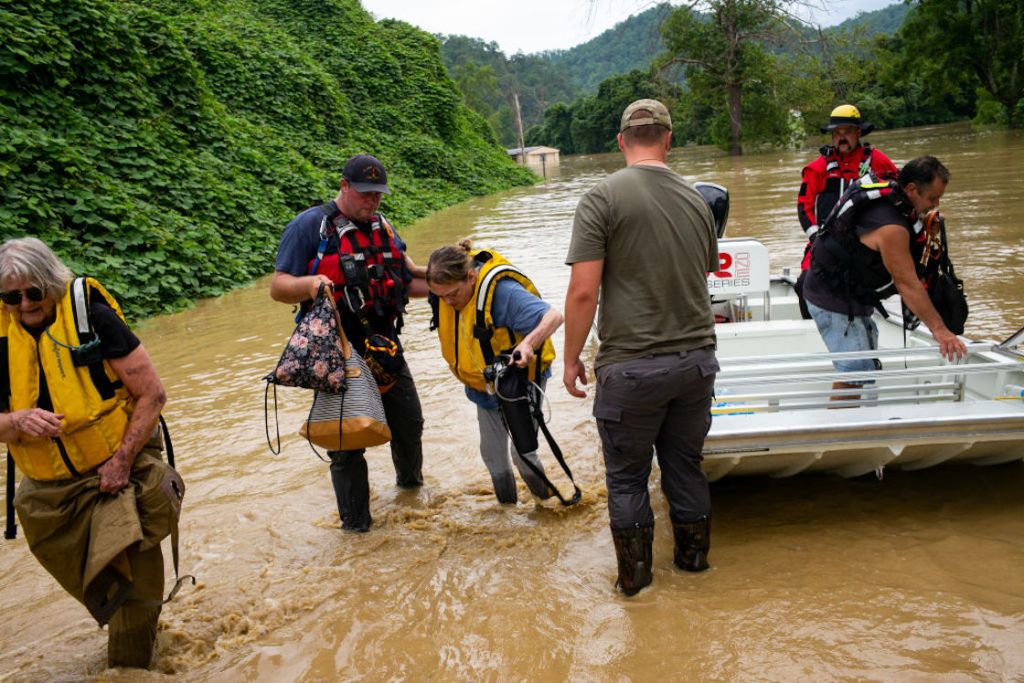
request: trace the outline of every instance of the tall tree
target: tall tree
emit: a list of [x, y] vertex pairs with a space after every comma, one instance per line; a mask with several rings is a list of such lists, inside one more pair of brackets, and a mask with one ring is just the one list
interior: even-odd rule
[[677, 64], [685, 65], [691, 94], [711, 105], [714, 110], [728, 117], [728, 150], [731, 155], [742, 155], [744, 107], [744, 95], [753, 96], [775, 87], [769, 84], [776, 70], [775, 57], [765, 48], [787, 29], [787, 8], [794, 0], [694, 0], [689, 4], [678, 7], [669, 15], [662, 27], [666, 50], [657, 63], [662, 69]]
[[969, 71], [977, 81], [1004, 109], [1007, 125], [1018, 128], [1022, 123], [1021, 103], [1024, 98], [1024, 3], [1019, 0], [916, 0], [915, 6], [899, 34], [903, 41], [910, 68], [921, 73], [926, 83], [934, 79], [946, 81], [949, 75]]

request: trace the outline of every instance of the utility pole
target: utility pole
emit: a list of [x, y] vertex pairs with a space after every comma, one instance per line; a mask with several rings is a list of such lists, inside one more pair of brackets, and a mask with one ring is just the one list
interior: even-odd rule
[[526, 163], [526, 156], [522, 123], [519, 102], [518, 93], [513, 90], [513, 98], [515, 117], [516, 121], [521, 162], [524, 166]]

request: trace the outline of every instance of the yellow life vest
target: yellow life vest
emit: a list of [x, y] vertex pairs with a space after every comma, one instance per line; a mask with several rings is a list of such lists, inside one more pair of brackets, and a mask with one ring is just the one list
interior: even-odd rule
[[[483, 373], [498, 354], [511, 352], [521, 341], [524, 335], [518, 334], [509, 328], [495, 328], [491, 310], [496, 283], [503, 278], [512, 278], [532, 294], [540, 298], [539, 292], [527, 276], [512, 266], [508, 260], [493, 250], [479, 250], [470, 253], [479, 264], [473, 295], [465, 307], [458, 311], [442, 300], [438, 300], [437, 327], [443, 355], [454, 375], [464, 384], [479, 391], [487, 391], [487, 384]], [[536, 354], [529, 367], [529, 377], [537, 378], [550, 367], [556, 354], [550, 338], [544, 341], [540, 353]]]
[[93, 278], [76, 278], [68, 287], [56, 308], [56, 319], [40, 336], [38, 341], [5, 309], [0, 312], [0, 344], [7, 343], [10, 397], [9, 412], [37, 407], [41, 377], [45, 379], [55, 414], [63, 414], [63, 434], [55, 438], [21, 436], [19, 440], [9, 444], [9, 451], [19, 469], [31, 479], [46, 481], [64, 479], [89, 471], [106, 461], [119, 448], [135, 403], [108, 363], [100, 357], [96, 337], [88, 320], [88, 299], [91, 293], [100, 294], [123, 321], [124, 316], [116, 300]]

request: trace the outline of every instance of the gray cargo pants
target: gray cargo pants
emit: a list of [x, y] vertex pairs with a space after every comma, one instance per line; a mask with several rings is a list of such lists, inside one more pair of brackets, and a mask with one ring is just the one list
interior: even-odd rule
[[712, 347], [685, 352], [650, 356], [602, 366], [597, 369], [597, 391], [593, 410], [602, 442], [606, 471], [610, 525], [614, 529], [653, 526], [654, 518], [650, 503], [648, 484], [655, 448], [662, 477], [662, 489], [668, 501], [672, 520], [685, 522], [692, 521], [710, 513], [710, 497], [707, 479], [701, 468], [703, 443], [711, 424], [710, 408], [716, 372], [720, 369]]
[[552, 495], [544, 481], [524, 463], [523, 458], [528, 459], [543, 473], [544, 468], [540, 461], [536, 451], [521, 455], [510, 442], [510, 438], [503, 421], [500, 409], [488, 409], [477, 405], [481, 457], [490, 472], [497, 500], [502, 503], [517, 503], [517, 489], [512, 467], [513, 460], [521, 476], [532, 494], [542, 499], [548, 498]]

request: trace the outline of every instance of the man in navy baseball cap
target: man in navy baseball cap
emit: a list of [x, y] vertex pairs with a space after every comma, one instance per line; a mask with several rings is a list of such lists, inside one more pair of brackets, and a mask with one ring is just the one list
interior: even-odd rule
[[373, 192], [392, 194], [387, 184], [387, 173], [382, 163], [374, 156], [367, 154], [361, 154], [351, 157], [346, 163], [343, 170], [343, 178], [359, 193]]
[[[344, 166], [339, 191], [332, 201], [310, 207], [291, 220], [282, 235], [270, 285], [270, 295], [276, 301], [308, 307], [325, 285], [330, 287], [338, 304], [341, 325], [353, 349], [366, 359], [378, 385], [391, 436], [390, 448], [397, 487], [414, 488], [423, 485], [422, 409], [412, 374], [399, 341], [407, 298], [427, 296], [424, 268], [415, 264], [406, 252], [406, 245], [392, 224], [378, 211], [383, 194], [391, 194], [384, 165], [371, 154], [359, 154], [348, 159]], [[342, 528], [354, 532], [368, 532], [372, 524], [367, 460], [363, 449], [329, 450], [330, 475]]]

